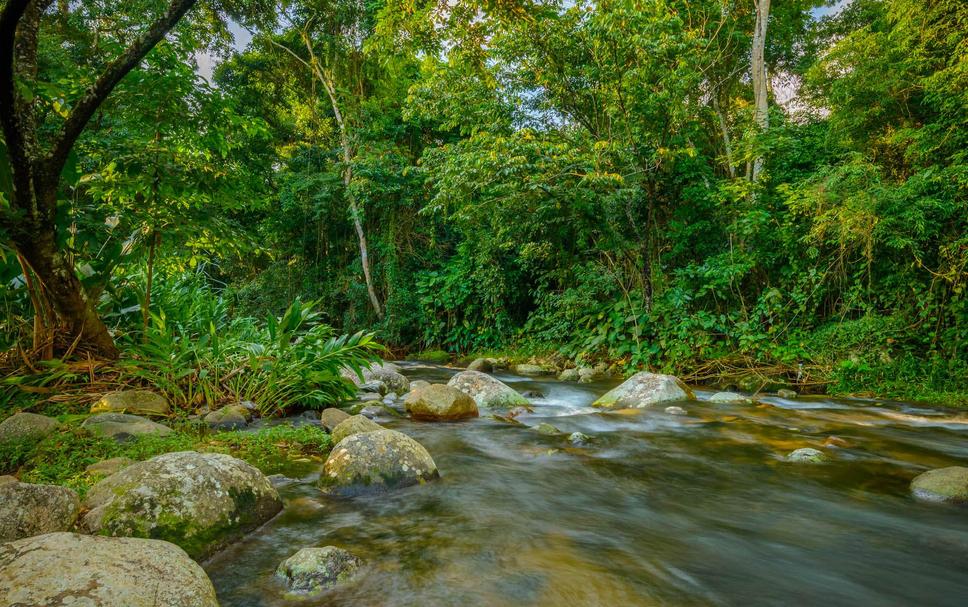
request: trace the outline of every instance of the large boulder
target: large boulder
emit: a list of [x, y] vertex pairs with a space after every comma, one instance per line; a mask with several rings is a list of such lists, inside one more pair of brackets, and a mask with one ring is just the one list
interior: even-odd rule
[[171, 428], [140, 416], [121, 413], [104, 413], [88, 417], [80, 426], [96, 436], [113, 438], [120, 441], [136, 436], [150, 434], [164, 436], [172, 433]]
[[202, 568], [177, 546], [163, 541], [147, 539], [94, 537], [70, 533], [52, 533], [0, 545], [0, 605], [24, 606], [131, 607], [219, 607], [214, 588]]
[[911, 491], [916, 498], [926, 501], [960, 504], [968, 504], [968, 467], [953, 466], [928, 471], [917, 476], [911, 483]]
[[148, 537], [167, 540], [179, 545], [195, 559], [203, 559], [267, 521], [282, 509], [282, 502], [271, 482], [257, 469], [245, 462], [227, 455], [188, 451], [164, 454], [129, 466], [94, 485], [84, 500], [85, 509], [90, 510], [83, 518], [83, 527], [90, 532], [102, 535]]
[[371, 432], [384, 429], [383, 427], [362, 414], [350, 416], [335, 426], [331, 433], [332, 443], [334, 446], [338, 444], [347, 437], [360, 433]]
[[529, 404], [526, 398], [504, 383], [482, 372], [468, 370], [458, 373], [451, 378], [447, 385], [457, 389], [473, 398], [479, 407], [486, 408], [505, 408], [509, 409], [518, 406], [528, 406]]
[[42, 415], [26, 412], [21, 412], [13, 415], [0, 422], [0, 444], [19, 442], [38, 442], [57, 429], [61, 425], [55, 419]]
[[353, 494], [383, 491], [423, 483], [439, 477], [435, 462], [423, 446], [405, 434], [392, 430], [383, 429], [353, 435], [340, 442], [333, 450], [324, 465], [318, 484], [323, 490], [341, 494]]
[[605, 394], [593, 403], [593, 407], [606, 408], [644, 408], [661, 403], [691, 400], [695, 398], [690, 389], [674, 376], [641, 372], [634, 375], [620, 385]]
[[168, 402], [162, 395], [146, 390], [125, 390], [105, 394], [96, 402], [91, 407], [90, 413], [130, 413], [140, 415], [150, 415], [165, 416], [170, 413], [170, 407]]
[[43, 485], [14, 482], [0, 483], [0, 543], [58, 531], [65, 531], [71, 528], [78, 516], [80, 501], [77, 494], [69, 488], [51, 485]]
[[337, 408], [327, 408], [322, 411], [320, 418], [321, 424], [326, 431], [331, 433], [339, 423], [351, 417], [349, 414], [342, 410]]
[[414, 419], [427, 420], [457, 420], [479, 416], [478, 409], [476, 402], [470, 396], [448, 385], [434, 384], [420, 390], [411, 392], [404, 401], [405, 409]]
[[280, 564], [275, 574], [284, 581], [290, 593], [303, 595], [312, 595], [349, 581], [356, 575], [364, 563], [361, 559], [347, 551], [333, 546], [303, 548]]

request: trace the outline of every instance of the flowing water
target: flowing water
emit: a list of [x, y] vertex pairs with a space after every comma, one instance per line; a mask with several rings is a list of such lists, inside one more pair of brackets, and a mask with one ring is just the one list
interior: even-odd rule
[[[687, 605], [968, 606], [968, 509], [913, 501], [908, 492], [909, 480], [926, 469], [968, 463], [968, 417], [955, 412], [868, 401], [764, 398], [762, 405], [723, 405], [705, 401], [712, 392], [697, 391], [700, 402], [681, 404], [689, 415], [673, 417], [660, 409], [606, 413], [591, 409], [590, 403], [615, 384], [580, 385], [497, 374], [517, 390], [539, 390], [544, 396], [532, 399], [535, 413], [519, 417], [522, 427], [484, 418], [455, 423], [421, 423], [403, 419], [379, 420], [426, 445], [442, 474], [438, 481], [385, 494], [341, 499], [319, 495], [310, 475], [280, 489], [288, 507], [278, 518], [206, 564], [224, 607], [293, 605], [374, 606], [538, 606], [545, 607]], [[304, 546], [340, 545], [370, 562], [363, 576], [345, 587], [297, 604], [287, 599], [273, 573], [277, 564]], [[820, 465], [787, 463], [783, 457], [795, 448], [823, 448], [833, 461]], [[405, 363], [403, 372], [413, 379], [444, 381], [456, 370]], [[594, 437], [586, 447], [571, 446], [566, 435], [577, 430]], [[545, 420], [564, 432], [550, 437], [527, 428]], [[829, 436], [839, 436], [841, 447], [821, 447]]]

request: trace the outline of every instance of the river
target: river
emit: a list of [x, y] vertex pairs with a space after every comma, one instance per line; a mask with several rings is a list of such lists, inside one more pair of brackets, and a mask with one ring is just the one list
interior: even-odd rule
[[[537, 390], [544, 396], [531, 399], [535, 413], [519, 416], [520, 426], [484, 418], [454, 423], [425, 423], [387, 417], [379, 423], [409, 434], [427, 447], [442, 474], [439, 481], [386, 494], [332, 499], [314, 489], [314, 474], [279, 489], [289, 506], [266, 526], [204, 564], [225, 607], [312, 605], [367, 607], [388, 606], [525, 606], [544, 607], [689, 605], [962, 606], [968, 604], [968, 509], [914, 501], [909, 494], [909, 480], [926, 469], [968, 463], [968, 415], [898, 403], [820, 398], [761, 398], [762, 405], [711, 404], [709, 391], [697, 390], [698, 402], [680, 403], [688, 415], [675, 417], [659, 409], [607, 414], [590, 408], [590, 403], [618, 382], [582, 385], [499, 374], [495, 376], [520, 391]], [[287, 600], [273, 572], [280, 562], [304, 546], [337, 545], [369, 561], [358, 581], [308, 601]], [[404, 375], [441, 383], [458, 370], [402, 362]], [[832, 459], [826, 464], [788, 463], [783, 456], [798, 447], [821, 447]], [[527, 428], [543, 421], [564, 432], [550, 437]], [[566, 436], [576, 430], [593, 437], [586, 446], [572, 446]], [[822, 448], [831, 435], [842, 446]]]

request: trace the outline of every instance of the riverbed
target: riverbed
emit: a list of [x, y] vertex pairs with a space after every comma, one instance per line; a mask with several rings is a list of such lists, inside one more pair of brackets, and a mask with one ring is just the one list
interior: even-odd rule
[[[440, 480], [386, 494], [344, 498], [325, 497], [313, 486], [317, 472], [280, 487], [288, 508], [265, 526], [205, 564], [224, 607], [274, 607], [284, 605], [375, 606], [539, 606], [543, 607], [688, 605], [961, 606], [968, 604], [968, 508], [916, 502], [909, 494], [909, 480], [929, 468], [968, 464], [968, 416], [955, 411], [876, 401], [763, 397], [754, 405], [709, 403], [712, 391], [696, 390], [699, 401], [680, 403], [687, 415], [668, 415], [662, 408], [603, 413], [589, 404], [618, 382], [579, 384], [498, 373], [494, 376], [522, 392], [534, 389], [533, 413], [519, 416], [520, 426], [486, 418], [450, 423], [424, 423], [386, 416], [376, 421], [420, 440], [436, 460]], [[289, 600], [273, 574], [277, 564], [304, 546], [342, 546], [369, 562], [364, 574], [352, 583], [310, 600]], [[457, 369], [402, 362], [402, 372], [411, 379], [445, 382]], [[818, 447], [831, 459], [825, 464], [790, 463], [784, 457], [799, 447]], [[543, 435], [529, 428], [544, 421], [559, 428], [561, 435]], [[586, 445], [572, 445], [567, 435], [577, 430], [592, 437]]]

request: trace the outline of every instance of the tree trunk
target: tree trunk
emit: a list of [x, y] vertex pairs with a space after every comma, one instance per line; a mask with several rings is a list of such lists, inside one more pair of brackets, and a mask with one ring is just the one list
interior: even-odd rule
[[712, 102], [714, 110], [717, 116], [724, 144], [728, 173], [731, 178], [736, 178], [736, 173], [732, 148], [731, 140], [724, 114], [722, 113], [719, 102], [719, 90], [714, 90], [712, 96]]
[[[756, 9], [756, 20], [752, 44], [751, 63], [755, 110], [754, 119], [760, 133], [765, 132], [769, 127], [768, 102], [768, 75], [765, 62], [765, 46], [770, 7], [770, 0], [754, 0]], [[753, 161], [751, 176], [753, 182], [757, 181], [761, 173], [764, 161], [762, 155], [757, 155]]]

